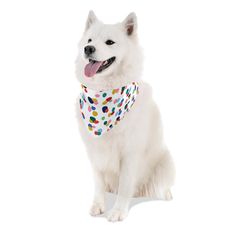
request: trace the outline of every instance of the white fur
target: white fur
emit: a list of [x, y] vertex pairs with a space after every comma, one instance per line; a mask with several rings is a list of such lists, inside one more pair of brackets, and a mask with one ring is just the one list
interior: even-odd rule
[[[171, 157], [168, 150], [163, 141], [163, 137], [159, 110], [153, 100], [152, 95], [151, 87], [140, 79], [142, 66], [142, 55], [137, 38], [137, 22], [135, 14], [131, 13], [122, 23], [111, 25], [104, 24], [96, 18], [93, 12], [90, 12], [88, 18], [84, 34], [79, 44], [79, 51], [76, 68], [77, 77], [81, 83], [92, 89], [101, 90], [120, 87], [134, 81], [139, 82], [139, 94], [134, 105], [121, 122], [110, 131], [98, 138], [91, 137], [83, 123], [79, 108], [79, 104], [77, 103], [77, 111], [80, 131], [87, 149], [94, 173], [95, 189], [94, 200], [91, 209], [91, 215], [98, 215], [105, 211], [104, 197], [106, 191], [117, 193], [117, 200], [112, 210], [107, 215], [108, 220], [113, 221], [123, 220], [127, 215], [131, 197], [136, 196], [151, 196], [166, 200], [171, 200], [171, 194], [170, 189], [173, 184], [175, 172]], [[88, 61], [84, 56], [84, 48], [87, 44], [88, 38], [92, 39], [91, 45], [96, 46], [96, 52], [94, 56], [97, 60], [105, 60], [113, 56], [117, 57], [115, 62], [106, 70], [99, 74], [95, 74], [93, 78], [87, 78], [84, 74], [84, 68]], [[113, 40], [115, 44], [111, 46], [104, 44], [107, 39]]]

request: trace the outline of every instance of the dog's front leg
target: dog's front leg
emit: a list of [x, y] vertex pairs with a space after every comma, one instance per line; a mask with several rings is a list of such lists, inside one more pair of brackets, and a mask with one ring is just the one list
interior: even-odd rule
[[110, 221], [114, 222], [123, 220], [128, 214], [130, 201], [134, 193], [136, 181], [136, 170], [135, 165], [131, 159], [127, 159], [129, 160], [123, 160], [121, 164], [120, 174], [119, 179], [119, 185], [117, 197], [114, 207], [108, 212], [107, 219]]
[[97, 170], [94, 170], [94, 183], [95, 187], [94, 194], [94, 198], [92, 206], [90, 210], [90, 214], [93, 216], [99, 215], [103, 213], [104, 213], [105, 207], [105, 186], [103, 176], [101, 172]]

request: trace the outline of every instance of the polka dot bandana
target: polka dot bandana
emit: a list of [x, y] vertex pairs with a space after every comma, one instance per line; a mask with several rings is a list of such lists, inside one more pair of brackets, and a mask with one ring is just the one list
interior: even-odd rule
[[89, 133], [94, 136], [97, 137], [102, 135], [110, 130], [122, 120], [126, 112], [128, 112], [134, 103], [136, 98], [138, 94], [138, 83], [134, 82], [124, 87], [109, 90], [99, 91], [92, 90], [81, 84], [82, 90], [80, 97], [80, 108], [82, 117], [85, 125]]

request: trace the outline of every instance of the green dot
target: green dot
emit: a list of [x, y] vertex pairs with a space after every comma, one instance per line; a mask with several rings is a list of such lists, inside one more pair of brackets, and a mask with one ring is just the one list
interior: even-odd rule
[[103, 115], [102, 120], [105, 120], [105, 117]]
[[91, 116], [90, 119], [93, 123], [94, 121], [97, 119]]
[[103, 95], [101, 96], [106, 97], [107, 93], [103, 93]]

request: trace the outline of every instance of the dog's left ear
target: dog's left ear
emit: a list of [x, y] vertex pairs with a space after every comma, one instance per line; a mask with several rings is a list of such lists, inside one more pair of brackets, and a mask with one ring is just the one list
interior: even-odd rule
[[128, 36], [135, 35], [137, 31], [137, 18], [135, 13], [133, 12], [129, 14], [125, 19], [122, 24], [123, 24], [125, 29], [126, 33]]

